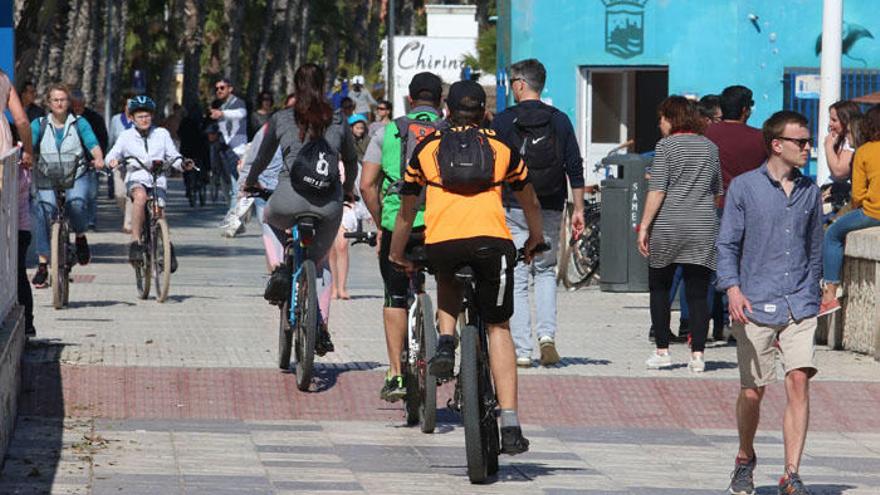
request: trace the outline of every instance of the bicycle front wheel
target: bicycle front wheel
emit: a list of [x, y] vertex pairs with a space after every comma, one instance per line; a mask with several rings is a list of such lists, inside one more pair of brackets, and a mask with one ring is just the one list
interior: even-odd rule
[[420, 294], [418, 298], [420, 302], [420, 327], [419, 331], [420, 343], [420, 351], [417, 360], [417, 374], [419, 382], [419, 392], [420, 396], [419, 407], [419, 417], [422, 433], [433, 433], [436, 423], [437, 395], [437, 379], [429, 373], [427, 364], [433, 357], [436, 351], [437, 341], [437, 333], [434, 321], [434, 314], [431, 299], [427, 294]]
[[295, 339], [296, 355], [296, 378], [297, 388], [302, 391], [307, 391], [310, 387], [313, 370], [314, 356], [318, 322], [318, 303], [316, 281], [316, 268], [313, 260], [305, 260], [302, 264], [296, 283], [296, 308], [295, 313], [297, 326]]
[[68, 265], [67, 258], [67, 240], [68, 235], [61, 222], [56, 221], [51, 225], [50, 250], [50, 255], [51, 259], [49, 276], [52, 289], [54, 309], [62, 309], [67, 302], [69, 287]]
[[152, 256], [153, 260], [152, 267], [155, 285], [155, 289], [157, 301], [161, 303], [165, 301], [169, 295], [171, 271], [171, 245], [169, 228], [165, 219], [161, 218], [157, 220], [152, 237]]
[[481, 395], [479, 389], [480, 374], [479, 369], [479, 354], [478, 331], [474, 326], [468, 325], [461, 330], [461, 361], [458, 379], [460, 383], [461, 393], [461, 412], [465, 433], [465, 441], [468, 477], [471, 483], [484, 483], [488, 476], [488, 450], [482, 432], [482, 414]]

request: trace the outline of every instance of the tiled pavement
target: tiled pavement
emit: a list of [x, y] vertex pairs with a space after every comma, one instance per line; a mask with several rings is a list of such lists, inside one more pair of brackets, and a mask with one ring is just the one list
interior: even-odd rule
[[[292, 376], [274, 367], [277, 314], [259, 297], [265, 277], [260, 243], [253, 233], [234, 240], [221, 239], [212, 226], [222, 212], [220, 207], [191, 211], [173, 194], [170, 221], [182, 268], [172, 279], [172, 299], [165, 304], [135, 299], [130, 268], [123, 263], [125, 237], [115, 232], [117, 218], [103, 203], [102, 231], [90, 236], [96, 256], [92, 265], [77, 269], [69, 309], [53, 312], [46, 291], [37, 293], [38, 338], [28, 346], [18, 429], [0, 479], [0, 493], [164, 494], [169, 493], [432, 493], [449, 490], [465, 493], [504, 493], [681, 495], [723, 493], [737, 441], [731, 405], [737, 389], [734, 348], [719, 345], [708, 350], [709, 370], [703, 377], [691, 377], [683, 366], [664, 373], [648, 373], [641, 363], [651, 349], [644, 336], [649, 318], [646, 295], [604, 294], [592, 288], [573, 293], [560, 292], [560, 367], [523, 371], [521, 382], [522, 417], [533, 444], [529, 454], [502, 459], [501, 477], [489, 486], [468, 485], [464, 467], [463, 436], [453, 414], [440, 410], [441, 425], [433, 436], [402, 426], [402, 411], [376, 399], [385, 361], [379, 309], [381, 293], [373, 254], [363, 246], [353, 250], [352, 301], [336, 302], [330, 319], [338, 352], [322, 360], [313, 393], [296, 392]], [[813, 418], [802, 474], [818, 494], [880, 494], [880, 366], [870, 359], [848, 353], [819, 350], [821, 373], [813, 390]], [[770, 388], [759, 438], [759, 494], [771, 494], [782, 462], [780, 423], [784, 391], [778, 386]], [[441, 390], [441, 404], [450, 393], [448, 386]], [[676, 348], [678, 359], [685, 359], [684, 348]]]

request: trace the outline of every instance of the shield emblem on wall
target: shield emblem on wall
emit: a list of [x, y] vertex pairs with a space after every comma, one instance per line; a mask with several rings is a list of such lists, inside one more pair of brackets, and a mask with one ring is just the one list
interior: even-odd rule
[[605, 51], [620, 58], [628, 59], [643, 53], [644, 45], [644, 6], [648, 0], [602, 0], [606, 7], [605, 28]]

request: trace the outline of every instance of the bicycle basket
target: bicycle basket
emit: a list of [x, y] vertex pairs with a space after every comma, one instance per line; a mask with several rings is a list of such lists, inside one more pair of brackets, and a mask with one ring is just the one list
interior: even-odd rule
[[85, 164], [82, 155], [62, 154], [61, 155], [53, 154], [49, 156], [41, 156], [37, 165], [34, 170], [33, 179], [38, 189], [70, 189], [73, 185], [79, 168]]

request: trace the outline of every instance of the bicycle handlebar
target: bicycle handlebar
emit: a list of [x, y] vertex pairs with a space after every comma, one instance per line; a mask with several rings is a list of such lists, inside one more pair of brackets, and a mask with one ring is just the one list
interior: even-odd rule
[[367, 232], [360, 230], [352, 232], [344, 232], [344, 238], [349, 239], [354, 239], [351, 245], [362, 244], [360, 243], [366, 244], [372, 247], [376, 246], [377, 242], [377, 232]]
[[[543, 252], [550, 251], [551, 247], [547, 242], [541, 242], [534, 248], [530, 254], [532, 256]], [[517, 263], [524, 261], [526, 257], [525, 246], [517, 250], [517, 255], [516, 259]]]
[[[122, 157], [119, 161], [120, 165], [127, 166], [128, 162], [135, 161], [138, 167], [152, 174], [157, 174], [173, 167], [173, 165], [179, 161], [184, 160], [184, 157], [181, 155], [169, 161], [159, 160], [153, 160], [149, 166], [135, 156], [128, 156]], [[198, 170], [198, 168], [193, 165], [193, 169]]]
[[242, 188], [244, 192], [248, 198], [256, 198], [266, 200], [268, 200], [274, 191], [272, 190], [265, 189], [261, 187], [250, 186]]

